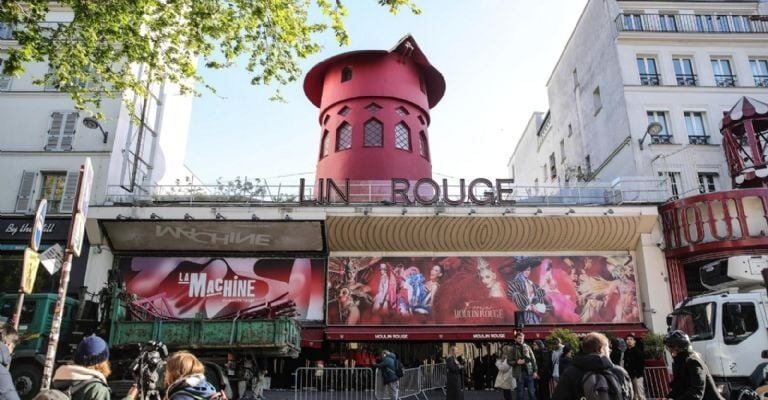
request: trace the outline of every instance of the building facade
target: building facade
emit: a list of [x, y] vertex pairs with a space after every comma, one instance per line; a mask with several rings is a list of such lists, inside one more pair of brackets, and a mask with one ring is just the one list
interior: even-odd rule
[[[671, 195], [675, 198], [730, 188], [718, 127], [723, 114], [743, 95], [767, 100], [768, 26], [765, 3], [754, 1], [592, 1], [588, 3], [548, 81], [549, 111], [534, 133], [529, 124], [508, 164], [519, 184], [561, 186], [575, 181], [610, 182], [619, 177], [640, 176], [660, 176], [666, 179]], [[659, 123], [659, 131], [646, 134], [651, 123]]]

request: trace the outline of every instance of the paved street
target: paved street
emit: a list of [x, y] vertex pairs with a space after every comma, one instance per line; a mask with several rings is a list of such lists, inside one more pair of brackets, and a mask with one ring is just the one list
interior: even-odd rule
[[[305, 395], [299, 398], [294, 398], [294, 392], [290, 390], [275, 390], [265, 392], [265, 396], [266, 400], [362, 400], [373, 399], [372, 393], [369, 397], [363, 395], [350, 392], [304, 392]], [[465, 394], [465, 400], [501, 400], [502, 396], [500, 392], [496, 391], [467, 391]], [[445, 398], [441, 391], [434, 391], [429, 393], [429, 400], [444, 400]]]

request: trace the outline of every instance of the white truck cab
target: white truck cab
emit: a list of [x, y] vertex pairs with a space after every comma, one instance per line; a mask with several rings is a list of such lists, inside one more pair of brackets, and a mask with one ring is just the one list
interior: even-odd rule
[[714, 292], [688, 298], [679, 304], [668, 318], [668, 323], [671, 330], [682, 330], [690, 336], [695, 351], [701, 354], [711, 373], [718, 384], [722, 384], [725, 393], [735, 393], [738, 388], [749, 386], [753, 388], [764, 379], [764, 370], [768, 362], [768, 298], [761, 273], [763, 269], [768, 268], [768, 256], [736, 256], [702, 266], [700, 270], [700, 277], [703, 285]]

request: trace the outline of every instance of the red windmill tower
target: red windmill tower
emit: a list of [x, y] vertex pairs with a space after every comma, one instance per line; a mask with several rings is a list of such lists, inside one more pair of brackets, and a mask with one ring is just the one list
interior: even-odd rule
[[749, 97], [742, 97], [730, 111], [726, 112], [721, 123], [721, 132], [723, 136], [723, 144], [730, 174], [733, 180], [734, 187], [741, 188], [763, 187], [768, 188], [768, 104]]

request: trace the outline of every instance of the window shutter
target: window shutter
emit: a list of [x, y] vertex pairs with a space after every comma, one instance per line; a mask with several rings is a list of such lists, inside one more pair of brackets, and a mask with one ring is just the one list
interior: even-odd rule
[[36, 171], [23, 171], [22, 177], [15, 208], [15, 212], [20, 213], [25, 213], [29, 212], [32, 201], [35, 179], [37, 174]]
[[64, 190], [60, 207], [60, 213], [71, 213], [74, 205], [77, 188], [78, 181], [79, 177], [79, 171], [71, 171], [67, 173], [67, 175]]
[[0, 74], [0, 91], [9, 91], [11, 87], [11, 82], [12, 78], [8, 76], [1, 76]]
[[64, 123], [64, 114], [60, 112], [53, 112], [51, 115], [51, 124], [50, 128], [48, 132], [47, 143], [44, 149], [48, 151], [59, 150], [59, 141]]
[[66, 151], [71, 151], [79, 115], [77, 112], [73, 112], [63, 115], [65, 116], [64, 120], [63, 129], [60, 146], [61, 150]]

